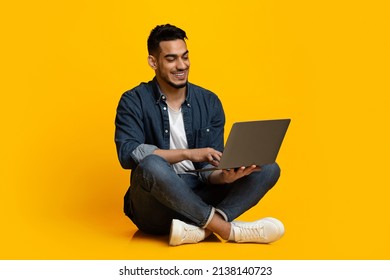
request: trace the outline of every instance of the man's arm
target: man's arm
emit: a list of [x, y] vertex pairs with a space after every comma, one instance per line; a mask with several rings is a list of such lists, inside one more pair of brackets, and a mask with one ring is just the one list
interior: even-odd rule
[[170, 150], [156, 149], [153, 153], [162, 157], [170, 163], [173, 164], [185, 160], [189, 160], [193, 162], [208, 162], [213, 165], [217, 166], [220, 160], [222, 153], [212, 148], [199, 148], [197, 149], [180, 149]]
[[117, 108], [117, 112], [115, 122], [115, 141], [119, 160], [122, 167], [126, 169], [134, 169], [140, 161], [146, 156], [153, 153], [157, 146], [148, 144], [145, 144], [145, 138], [143, 124], [143, 118], [141, 109], [142, 107], [139, 99], [134, 92], [129, 91], [122, 95]]

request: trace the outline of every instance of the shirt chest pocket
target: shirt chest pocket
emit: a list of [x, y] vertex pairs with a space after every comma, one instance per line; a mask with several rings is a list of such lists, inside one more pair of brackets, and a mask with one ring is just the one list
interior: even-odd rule
[[196, 130], [195, 139], [195, 147], [198, 148], [210, 147], [212, 143], [211, 142], [211, 135], [212, 131], [211, 128], [207, 127], [205, 128], [204, 128]]

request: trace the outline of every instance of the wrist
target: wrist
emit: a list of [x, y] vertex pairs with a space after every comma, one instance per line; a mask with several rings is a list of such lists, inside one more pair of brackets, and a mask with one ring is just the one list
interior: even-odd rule
[[185, 160], [191, 160], [191, 150], [189, 149], [183, 149], [183, 156]]
[[225, 178], [223, 174], [222, 170], [215, 170], [210, 174], [209, 179], [210, 183], [215, 184], [226, 184]]

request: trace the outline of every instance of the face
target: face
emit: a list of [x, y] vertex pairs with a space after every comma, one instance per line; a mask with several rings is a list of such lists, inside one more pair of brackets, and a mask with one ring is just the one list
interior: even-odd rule
[[189, 69], [190, 66], [189, 55], [186, 44], [183, 40], [177, 39], [179, 40], [168, 41], [164, 41], [160, 42], [160, 46], [161, 52], [156, 56], [149, 56], [149, 62], [152, 67], [156, 72], [156, 76], [159, 82], [168, 85], [177, 89], [185, 87], [188, 79]]

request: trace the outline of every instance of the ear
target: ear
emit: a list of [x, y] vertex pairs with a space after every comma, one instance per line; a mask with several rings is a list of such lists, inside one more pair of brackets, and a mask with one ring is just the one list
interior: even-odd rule
[[151, 55], [149, 55], [148, 58], [148, 63], [150, 67], [154, 70], [158, 69], [157, 68], [157, 61], [155, 57]]

